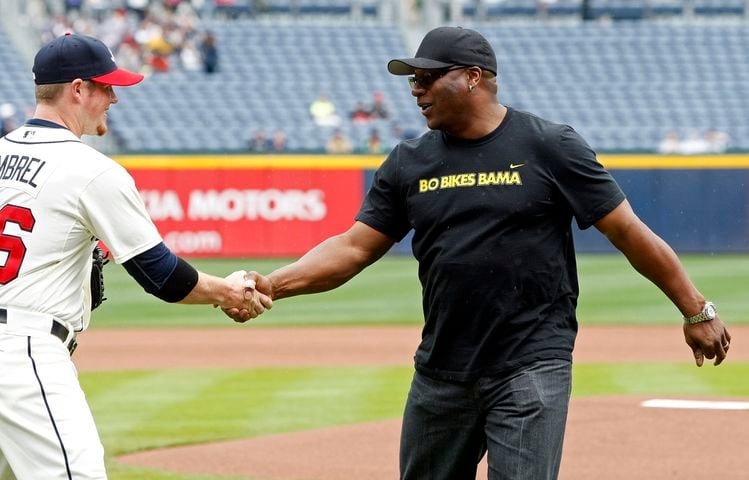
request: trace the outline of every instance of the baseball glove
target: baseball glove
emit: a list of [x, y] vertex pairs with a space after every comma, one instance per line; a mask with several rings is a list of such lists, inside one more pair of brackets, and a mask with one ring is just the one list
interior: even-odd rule
[[91, 310], [96, 309], [106, 299], [104, 296], [104, 282], [103, 267], [109, 262], [108, 257], [99, 246], [96, 246], [93, 251], [92, 256], [92, 266], [90, 283], [91, 297]]

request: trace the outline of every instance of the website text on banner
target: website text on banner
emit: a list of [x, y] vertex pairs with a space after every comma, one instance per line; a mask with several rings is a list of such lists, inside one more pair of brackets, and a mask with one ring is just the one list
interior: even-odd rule
[[345, 230], [350, 224], [359, 206], [363, 193], [362, 171], [349, 169], [339, 170], [201, 169], [129, 169], [150, 214], [168, 246], [181, 255], [220, 257], [295, 256], [303, 253], [327, 237]]

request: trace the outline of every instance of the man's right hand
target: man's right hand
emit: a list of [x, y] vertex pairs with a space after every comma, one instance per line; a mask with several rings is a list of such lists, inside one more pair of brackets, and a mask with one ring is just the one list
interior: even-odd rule
[[247, 302], [247, 308], [227, 307], [222, 307], [222, 311], [236, 322], [242, 323], [257, 317], [267, 309], [271, 309], [273, 304], [272, 297], [272, 284], [268, 279], [257, 272], [253, 271], [249, 272], [241, 271], [237, 271], [226, 277], [226, 280], [235, 283], [241, 283], [245, 290], [245, 299]]
[[266, 279], [255, 272], [235, 271], [224, 279], [232, 283], [241, 285], [243, 298], [242, 308], [235, 306], [228, 305], [222, 306], [222, 311], [235, 321], [242, 323], [257, 317], [267, 309], [271, 309], [273, 304], [271, 297], [257, 290], [256, 287], [258, 277], [262, 277], [264, 286], [270, 283]]

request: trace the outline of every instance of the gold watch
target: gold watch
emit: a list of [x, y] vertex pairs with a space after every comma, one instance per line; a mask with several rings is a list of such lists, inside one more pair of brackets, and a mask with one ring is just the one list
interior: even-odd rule
[[711, 301], [707, 301], [704, 306], [701, 312], [693, 316], [689, 317], [683, 317], [685, 324], [694, 324], [712, 320], [716, 317], [717, 314], [715, 306]]

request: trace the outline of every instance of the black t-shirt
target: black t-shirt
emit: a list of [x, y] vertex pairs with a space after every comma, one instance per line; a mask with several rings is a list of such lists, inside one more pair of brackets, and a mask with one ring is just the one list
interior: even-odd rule
[[587, 228], [618, 206], [626, 198], [614, 180], [597, 161], [594, 152], [570, 126], [555, 124], [511, 107], [498, 129], [478, 140], [459, 139], [438, 131], [430, 131], [419, 138], [399, 143], [378, 170], [356, 219], [399, 241], [413, 228], [413, 252], [419, 263], [425, 321], [421, 343], [415, 355], [416, 368], [422, 373], [447, 380], [464, 381], [508, 371], [537, 360], [553, 358], [570, 359], [577, 330], [575, 311], [578, 289], [571, 224], [573, 216], [581, 228]]

